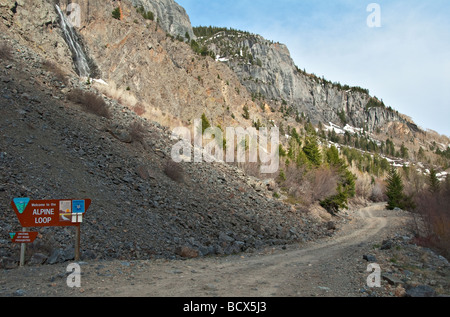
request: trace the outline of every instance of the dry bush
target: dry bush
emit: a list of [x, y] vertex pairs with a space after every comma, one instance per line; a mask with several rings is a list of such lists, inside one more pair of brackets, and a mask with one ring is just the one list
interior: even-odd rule
[[137, 103], [137, 105], [136, 103], [132, 109], [138, 116], [141, 116], [145, 114], [146, 112], [145, 106], [141, 103]]
[[372, 184], [372, 178], [369, 174], [365, 173], [357, 172], [357, 177], [355, 181], [355, 192], [357, 197], [360, 197], [366, 199], [370, 199], [372, 194], [373, 194], [373, 189], [375, 184]]
[[426, 182], [427, 184], [426, 177], [423, 173], [422, 173], [416, 170], [416, 168], [409, 168], [409, 171], [407, 175], [405, 175], [404, 187], [404, 191], [406, 195], [410, 196], [414, 196], [417, 194], [421, 193], [425, 188]]
[[[238, 166], [240, 169], [244, 171], [246, 175], [251, 176], [256, 178], [261, 179], [267, 176], [268, 175], [262, 175], [261, 172], [261, 164], [259, 163], [246, 162], [242, 163], [234, 163], [234, 165]], [[224, 154], [224, 158], [225, 156], [227, 154]]]
[[184, 181], [184, 172], [182, 166], [178, 163], [175, 162], [171, 160], [169, 160], [164, 168], [164, 173], [171, 179], [176, 182], [180, 183]]
[[129, 134], [133, 142], [142, 142], [144, 138], [146, 130], [145, 129], [141, 122], [135, 121], [129, 125]]
[[[137, 113], [139, 115], [158, 123], [171, 129], [185, 125], [180, 119], [173, 115], [162, 112], [154, 101], [147, 101], [137, 98], [132, 92], [125, 89], [119, 88], [117, 86], [114, 82], [110, 82], [106, 85], [94, 81], [93, 87], [111, 99], [116, 100], [122, 105]], [[140, 114], [138, 113], [144, 109], [144, 113]], [[141, 104], [143, 108], [139, 108]], [[138, 107], [136, 111], [134, 107]]]
[[49, 61], [44, 61], [42, 65], [44, 69], [54, 74], [55, 78], [66, 85], [68, 84], [68, 80], [67, 76], [59, 67], [56, 63]]
[[284, 164], [280, 167], [279, 174], [283, 173], [285, 178], [284, 182], [281, 178], [280, 188], [286, 190], [289, 195], [296, 200], [300, 200], [303, 204], [308, 205], [312, 204], [311, 191], [311, 184], [307, 181], [306, 172], [305, 168], [298, 168], [292, 165], [286, 166]]
[[416, 204], [415, 223], [415, 231], [419, 242], [426, 244], [426, 246], [434, 248], [440, 251], [442, 255], [448, 258], [450, 257], [450, 188], [443, 188], [439, 192], [433, 193], [428, 190], [424, 190], [413, 198]]
[[338, 182], [339, 177], [337, 172], [330, 168], [321, 166], [321, 167], [310, 172], [311, 181], [312, 185], [312, 197], [313, 201], [320, 201], [326, 198], [337, 194], [336, 190]]
[[12, 50], [10, 46], [5, 42], [4, 42], [0, 44], [0, 60], [12, 60], [13, 58]]
[[387, 197], [385, 193], [386, 191], [386, 187], [385, 183], [379, 180], [375, 180], [375, 182], [372, 187], [371, 192], [369, 199], [374, 202], [380, 202], [387, 201]]
[[281, 187], [285, 189], [293, 200], [294, 201], [298, 201], [307, 206], [309, 206], [313, 203], [336, 194], [337, 183], [339, 178], [338, 174], [332, 169], [323, 166], [316, 169], [308, 170], [304, 167], [298, 167], [292, 164], [286, 167], [285, 175], [286, 179], [282, 182]]
[[75, 89], [68, 93], [67, 98], [72, 101], [81, 105], [84, 110], [99, 116], [107, 118], [111, 118], [111, 114], [105, 102], [102, 97], [97, 95], [94, 93], [86, 91], [79, 89]]

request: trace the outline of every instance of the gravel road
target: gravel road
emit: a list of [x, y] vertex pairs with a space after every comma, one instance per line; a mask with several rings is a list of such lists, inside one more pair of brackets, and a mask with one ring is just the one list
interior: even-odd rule
[[69, 288], [66, 283], [69, 273], [65, 271], [68, 263], [62, 264], [20, 268], [1, 272], [0, 296], [77, 296], [88, 297], [92, 296], [107, 297], [115, 296], [124, 297], [314, 297], [350, 297], [371, 295], [380, 296], [391, 296], [395, 293], [383, 283], [382, 288], [370, 289], [367, 285], [367, 278], [371, 272], [367, 272], [368, 261], [362, 259], [364, 255], [373, 250], [373, 245], [395, 235], [406, 234], [405, 228], [409, 218], [408, 213], [388, 211], [384, 209], [384, 204], [375, 204], [362, 209], [349, 212], [350, 221], [334, 236], [305, 244], [266, 249], [252, 254], [242, 254], [224, 257], [208, 257], [179, 261], [166, 260], [132, 261], [97, 261], [80, 263], [81, 275], [81, 287]]

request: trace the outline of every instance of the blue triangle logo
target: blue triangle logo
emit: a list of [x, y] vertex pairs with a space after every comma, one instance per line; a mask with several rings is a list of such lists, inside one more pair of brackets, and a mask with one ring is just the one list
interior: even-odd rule
[[17, 234], [15, 233], [9, 233], [11, 240], [15, 238], [13, 237]]
[[22, 214], [26, 208], [30, 200], [30, 198], [14, 198], [13, 200], [16, 207], [19, 213]]

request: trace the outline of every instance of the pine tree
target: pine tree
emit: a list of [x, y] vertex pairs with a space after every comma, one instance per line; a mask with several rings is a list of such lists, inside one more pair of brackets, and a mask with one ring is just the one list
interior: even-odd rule
[[247, 105], [246, 104], [243, 108], [244, 113], [242, 114], [244, 115], [242, 115], [244, 119], [249, 120], [250, 118], [249, 109]]
[[325, 158], [327, 162], [328, 163], [333, 166], [340, 166], [342, 163], [341, 159], [339, 157], [339, 152], [337, 148], [333, 145], [327, 149], [325, 153]]
[[322, 162], [322, 156], [317, 142], [317, 138], [314, 136], [310, 137], [309, 136], [306, 140], [305, 146], [303, 147], [303, 151], [306, 155], [309, 161], [315, 166], [319, 166]]
[[118, 7], [112, 11], [112, 17], [116, 19], [120, 20], [121, 15], [120, 10], [120, 8]]
[[404, 208], [405, 196], [403, 192], [404, 187], [403, 182], [401, 178], [396, 169], [392, 167], [388, 175], [387, 180], [388, 184], [386, 188], [386, 194], [388, 198], [388, 202], [387, 209], [392, 210], [397, 207], [402, 209]]
[[205, 130], [211, 127], [210, 123], [205, 114], [203, 113], [201, 117], [202, 123], [202, 134], [204, 134]]
[[434, 168], [432, 168], [430, 172], [429, 179], [429, 188], [430, 192], [435, 193], [439, 192], [440, 188], [440, 182], [438, 178], [437, 177], [436, 172]]
[[401, 146], [400, 153], [402, 158], [407, 159], [409, 158], [409, 154], [408, 150], [405, 146], [403, 142]]
[[339, 181], [337, 189], [337, 194], [320, 201], [320, 205], [333, 215], [340, 210], [338, 209], [343, 209], [347, 208], [348, 199], [354, 197], [356, 193], [356, 189], [355, 182], [356, 177], [348, 169], [348, 167], [345, 163], [339, 156], [339, 152], [334, 145], [325, 151], [325, 159], [328, 164], [334, 168], [336, 168], [339, 174]]

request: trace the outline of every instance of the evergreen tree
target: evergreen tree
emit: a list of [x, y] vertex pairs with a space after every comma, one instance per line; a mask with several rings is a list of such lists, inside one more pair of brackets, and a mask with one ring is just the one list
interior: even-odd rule
[[249, 120], [250, 118], [249, 109], [247, 105], [246, 104], [243, 108], [244, 113], [242, 114], [244, 115], [242, 115], [244, 119]]
[[430, 192], [434, 193], [438, 193], [440, 189], [440, 182], [438, 178], [437, 179], [436, 171], [433, 167], [430, 172], [429, 179], [429, 188]]
[[339, 153], [337, 148], [333, 145], [325, 151], [325, 158], [328, 163], [332, 166], [338, 166], [342, 164], [342, 162], [340, 158], [339, 157]]
[[204, 134], [205, 130], [211, 127], [210, 123], [205, 114], [203, 113], [201, 117], [202, 123], [202, 135]]
[[305, 146], [303, 147], [303, 151], [306, 155], [309, 161], [315, 166], [319, 166], [322, 162], [322, 156], [317, 142], [317, 138], [314, 136], [306, 138]]
[[348, 208], [347, 204], [348, 200], [348, 193], [344, 190], [343, 189], [341, 184], [338, 184], [337, 190], [338, 194], [335, 195], [327, 198], [321, 201], [320, 200], [320, 205], [330, 213], [330, 214], [334, 215], [340, 210], [338, 209], [343, 209]]
[[308, 163], [308, 159], [303, 151], [300, 149], [296, 158], [296, 163], [297, 167], [301, 167], [307, 165]]
[[116, 19], [120, 20], [121, 15], [120, 10], [120, 8], [118, 7], [112, 11], [112, 17]]
[[403, 182], [401, 178], [396, 169], [392, 167], [389, 172], [387, 180], [386, 194], [388, 198], [388, 202], [387, 209], [392, 210], [397, 207], [402, 209], [404, 208], [405, 198], [406, 198], [403, 192], [404, 187]]
[[408, 150], [405, 146], [404, 143], [402, 143], [400, 151], [400, 154], [402, 158], [407, 159], [409, 158], [409, 154]]
[[328, 197], [320, 202], [320, 205], [333, 215], [340, 210], [338, 209], [343, 209], [347, 208], [348, 199], [354, 197], [356, 193], [356, 189], [355, 182], [356, 177], [348, 169], [348, 167], [345, 163], [339, 156], [339, 151], [334, 145], [325, 151], [325, 159], [328, 164], [333, 167], [337, 169], [339, 174], [339, 181], [337, 189], [337, 194], [333, 196]]

